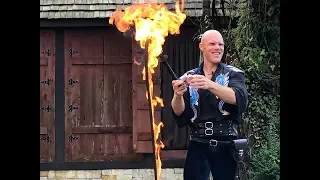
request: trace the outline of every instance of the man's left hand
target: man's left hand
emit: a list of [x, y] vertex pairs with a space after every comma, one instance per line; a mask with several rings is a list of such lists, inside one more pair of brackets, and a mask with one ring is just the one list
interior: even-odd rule
[[198, 89], [209, 89], [212, 85], [214, 82], [206, 77], [202, 75], [192, 75], [187, 78], [187, 82], [188, 82], [190, 87]]

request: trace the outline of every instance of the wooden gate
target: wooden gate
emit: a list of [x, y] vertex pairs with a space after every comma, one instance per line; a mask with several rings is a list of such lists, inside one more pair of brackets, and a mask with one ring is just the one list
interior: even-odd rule
[[131, 69], [132, 65], [131, 60], [131, 40], [125, 38], [119, 33], [113, 29], [93, 30], [88, 31], [84, 30], [70, 30], [65, 32], [65, 87], [66, 85], [65, 100], [66, 113], [65, 126], [66, 137], [65, 141], [66, 149], [65, 153], [66, 161], [98, 161], [136, 158], [132, 147], [132, 98]]
[[53, 31], [41, 30], [40, 33], [40, 163], [52, 162], [54, 158], [55, 146], [55, 128], [54, 119], [55, 97], [55, 92], [54, 94], [55, 88], [55, 35]]

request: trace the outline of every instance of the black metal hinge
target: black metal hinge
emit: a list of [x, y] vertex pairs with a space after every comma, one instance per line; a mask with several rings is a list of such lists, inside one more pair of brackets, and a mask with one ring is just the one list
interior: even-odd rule
[[46, 140], [47, 142], [51, 142], [50, 136], [46, 136], [48, 137], [43, 137], [39, 139], [41, 140]]
[[79, 138], [72, 136], [74, 135], [70, 135], [69, 138], [69, 142], [73, 142], [71, 141], [76, 140]]
[[75, 80], [69, 79], [69, 85], [72, 85], [74, 83], [78, 83], [79, 81], [80, 80]]
[[50, 85], [52, 81], [52, 79], [49, 79], [39, 82], [45, 84]]
[[51, 50], [49, 48], [47, 51], [43, 51], [42, 54], [47, 54], [47, 56], [50, 56], [51, 54]]
[[77, 54], [78, 52], [79, 51], [75, 51], [71, 48], [70, 50], [69, 48], [69, 54], [72, 58], [73, 54]]
[[49, 113], [51, 111], [51, 107], [49, 105], [46, 107], [41, 107], [40, 110], [47, 110]]
[[79, 108], [72, 105], [70, 105], [69, 108], [69, 112], [71, 112], [75, 109], [77, 109]]

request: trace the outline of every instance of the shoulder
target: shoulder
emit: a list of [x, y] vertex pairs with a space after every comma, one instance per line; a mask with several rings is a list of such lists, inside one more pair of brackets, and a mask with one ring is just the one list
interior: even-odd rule
[[244, 75], [246, 73], [244, 71], [239, 69], [239, 68], [229, 65], [225, 64], [223, 64], [225, 70], [229, 72], [232, 72], [236, 74], [239, 73]]
[[[240, 81], [244, 81], [245, 79], [244, 74], [246, 73], [242, 70], [240, 70], [240, 69], [230, 65], [225, 64], [221, 64], [223, 68], [221, 68], [220, 74], [217, 76], [216, 81], [216, 82], [225, 82], [226, 84], [230, 82]], [[221, 83], [223, 84], [225, 83]]]

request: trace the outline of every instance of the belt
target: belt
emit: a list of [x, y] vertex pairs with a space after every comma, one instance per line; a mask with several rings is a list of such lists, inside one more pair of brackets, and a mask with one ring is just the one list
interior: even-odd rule
[[220, 147], [220, 145], [223, 146], [227, 146], [232, 144], [232, 141], [220, 141], [213, 139], [206, 139], [202, 138], [190, 137], [190, 140], [193, 141], [199, 142], [202, 143], [209, 144], [210, 146], [214, 146], [214, 147], [219, 145]]
[[191, 130], [191, 134], [195, 136], [203, 137], [218, 136], [227, 136], [229, 135], [229, 131], [227, 130], [220, 130], [217, 132], [216, 133], [215, 129], [193, 129], [195, 130]]
[[234, 135], [232, 128], [232, 121], [227, 120], [225, 121], [213, 122], [207, 121], [209, 122], [201, 122], [195, 123], [191, 130], [191, 134], [195, 136], [201, 137], [220, 136], [225, 136]]
[[200, 128], [205, 128], [210, 127], [208, 128], [212, 127], [211, 128], [213, 127], [218, 128], [228, 128], [232, 125], [232, 121], [230, 120], [226, 121], [222, 121], [224, 122], [219, 121], [213, 122], [209, 121], [205, 122], [201, 122], [197, 123], [197, 125], [196, 126]]

